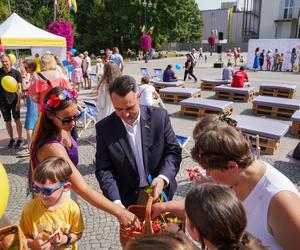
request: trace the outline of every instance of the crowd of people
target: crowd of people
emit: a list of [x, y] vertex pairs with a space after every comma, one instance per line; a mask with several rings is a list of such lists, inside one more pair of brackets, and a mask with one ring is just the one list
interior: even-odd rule
[[[63, 66], [58, 63], [53, 54], [46, 53], [39, 58], [39, 54], [33, 59], [20, 60], [19, 71], [13, 68], [8, 55], [1, 55], [0, 80], [8, 74], [18, 81], [19, 90], [15, 93], [7, 92], [0, 84], [0, 106], [10, 140], [8, 147], [20, 147], [22, 142], [22, 125], [20, 119], [20, 103], [25, 89], [27, 110], [25, 125], [27, 137], [27, 147], [23, 154], [30, 156], [30, 169], [27, 181], [33, 198], [24, 208], [20, 220], [20, 226], [26, 237], [28, 246], [32, 249], [77, 249], [77, 241], [84, 235], [83, 217], [79, 205], [75, 202], [78, 196], [95, 207], [111, 214], [117, 218], [121, 224], [130, 229], [143, 226], [135, 214], [126, 209], [131, 205], [146, 205], [148, 198], [147, 188], [151, 187], [154, 200], [158, 200], [162, 194], [168, 202], [155, 203], [152, 208], [154, 218], [167, 212], [172, 212], [185, 220], [185, 227], [191, 236], [202, 248], [231, 250], [244, 249], [297, 249], [300, 232], [300, 196], [296, 188], [290, 180], [268, 163], [256, 160], [252, 152], [252, 147], [247, 139], [235, 126], [236, 122], [224, 117], [209, 115], [200, 120], [194, 128], [193, 135], [195, 143], [192, 152], [192, 157], [206, 172], [205, 183], [200, 184], [189, 192], [184, 200], [171, 201], [177, 188], [176, 177], [182, 160], [181, 149], [171, 124], [168, 113], [157, 92], [149, 83], [149, 78], [142, 77], [140, 86], [133, 77], [123, 74], [124, 66], [123, 59], [116, 47], [111, 55], [108, 49], [105, 58], [97, 58], [96, 73], [98, 82], [96, 106], [98, 110], [96, 129], [96, 149], [95, 174], [103, 194], [93, 189], [88, 185], [77, 167], [79, 159], [76, 137], [76, 123], [82, 114], [77, 105], [78, 92], [82, 87], [91, 88], [91, 62], [86, 51], [82, 56], [77, 51], [72, 59], [72, 73], [70, 82]], [[185, 232], [174, 223], [170, 222], [165, 233], [146, 236], [131, 242], [126, 246], [126, 250], [169, 249], [198, 249], [196, 245], [185, 236]], [[228, 69], [222, 74], [227, 77], [232, 77], [233, 87], [241, 87], [248, 78], [242, 66], [235, 74], [228, 64]], [[189, 74], [192, 78], [195, 65], [195, 50], [187, 55], [187, 62], [185, 66], [185, 79]], [[163, 74], [163, 78], [175, 82], [177, 78], [172, 70], [172, 65], [168, 65]], [[11, 122], [11, 114], [15, 120], [18, 136], [15, 143]]]
[[[254, 71], [262, 70], [271, 71], [282, 71], [285, 64], [286, 65], [286, 71], [294, 72], [296, 71], [300, 72], [300, 54], [297, 54], [296, 48], [292, 48], [291, 52], [289, 57], [286, 57], [284, 53], [280, 53], [277, 48], [276, 48], [273, 53], [271, 49], [266, 50], [262, 48], [261, 52], [259, 47], [255, 49], [255, 55], [254, 59], [253, 66]], [[297, 67], [296, 61], [298, 57], [298, 65]]]

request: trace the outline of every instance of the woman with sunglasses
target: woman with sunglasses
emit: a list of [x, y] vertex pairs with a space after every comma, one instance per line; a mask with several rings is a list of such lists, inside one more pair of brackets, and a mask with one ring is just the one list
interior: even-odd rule
[[74, 191], [92, 205], [107, 212], [108, 212], [117, 217], [120, 222], [125, 225], [132, 225], [140, 227], [137, 217], [133, 214], [110, 201], [101, 194], [89, 187], [76, 167], [78, 163], [78, 157], [77, 144], [70, 134], [71, 130], [74, 128], [76, 120], [78, 120], [81, 114], [77, 108], [76, 99], [78, 94], [74, 91], [60, 87], [55, 87], [46, 94], [44, 100], [44, 106], [40, 115], [39, 120], [34, 133], [31, 150], [31, 172], [29, 177], [31, 185], [31, 181], [35, 168], [40, 162], [49, 157], [58, 157], [62, 158], [70, 164], [73, 172], [70, 179]]

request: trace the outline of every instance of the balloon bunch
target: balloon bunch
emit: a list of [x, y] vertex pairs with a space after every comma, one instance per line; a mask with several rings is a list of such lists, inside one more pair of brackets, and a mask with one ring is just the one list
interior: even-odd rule
[[72, 66], [72, 59], [75, 54], [78, 51], [74, 48], [71, 49], [71, 50], [67, 52], [67, 60], [63, 60], [62, 63], [65, 67], [67, 67], [68, 72], [72, 72], [73, 67]]

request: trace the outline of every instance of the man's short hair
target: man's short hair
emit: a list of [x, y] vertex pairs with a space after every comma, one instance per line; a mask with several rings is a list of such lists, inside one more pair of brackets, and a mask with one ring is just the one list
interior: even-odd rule
[[244, 66], [241, 66], [240, 69], [242, 71], [246, 70], [245, 69]]
[[233, 65], [232, 62], [228, 62], [227, 65], [229, 67]]
[[135, 79], [131, 76], [127, 75], [123, 75], [116, 78], [110, 86], [109, 89], [109, 91], [111, 96], [113, 92], [119, 96], [124, 97], [131, 91], [133, 91], [135, 94], [137, 91], [137, 84]]

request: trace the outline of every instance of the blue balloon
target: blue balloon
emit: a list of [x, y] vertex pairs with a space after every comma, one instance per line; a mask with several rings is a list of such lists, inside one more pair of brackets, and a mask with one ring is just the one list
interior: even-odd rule
[[181, 70], [182, 69], [182, 65], [178, 64], [177, 63], [175, 67], [177, 71], [178, 70]]
[[72, 50], [71, 48], [71, 52], [74, 56], [77, 50], [73, 48]]
[[67, 60], [63, 60], [62, 63], [65, 67], [68, 65], [67, 62]]
[[73, 69], [71, 64], [70, 66], [69, 64], [68, 68], [68, 72], [72, 72], [72, 68]]

